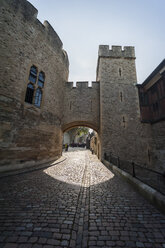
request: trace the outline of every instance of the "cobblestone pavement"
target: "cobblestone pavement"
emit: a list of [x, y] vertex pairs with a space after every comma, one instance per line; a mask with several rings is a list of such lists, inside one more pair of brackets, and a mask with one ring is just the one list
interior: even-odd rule
[[138, 194], [132, 190], [131, 186], [116, 176], [111, 172], [93, 155], [88, 151], [71, 151], [64, 154], [66, 160], [49, 168], [13, 176], [6, 177], [0, 179], [0, 247], [25, 248], [30, 248], [75, 247], [91, 247], [127, 247], [153, 247], [157, 248], [161, 247], [165, 248], [165, 217]]

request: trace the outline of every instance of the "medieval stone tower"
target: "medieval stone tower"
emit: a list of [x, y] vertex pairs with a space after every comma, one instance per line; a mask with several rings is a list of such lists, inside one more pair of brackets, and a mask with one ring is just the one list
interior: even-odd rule
[[45, 162], [56, 159], [61, 156], [62, 150], [62, 136], [61, 125], [63, 114], [63, 108], [62, 99], [64, 99], [64, 84], [68, 79], [68, 70], [69, 64], [67, 54], [63, 49], [63, 45], [59, 37], [47, 21], [42, 24], [37, 18], [37, 9], [25, 0], [0, 0], [0, 31], [1, 65], [0, 76], [1, 80], [0, 89], [0, 124], [1, 128], [0, 137], [1, 146], [0, 157], [0, 171], [17, 169], [26, 166], [36, 165], [38, 163]]
[[101, 45], [99, 48], [97, 72], [97, 79], [100, 83], [100, 135], [102, 151], [102, 155], [106, 152], [125, 160], [140, 162], [147, 162], [148, 137], [147, 133], [148, 131], [146, 126], [140, 123], [140, 119], [139, 102], [138, 93], [136, 85], [137, 83], [135, 63], [135, 54], [134, 47], [126, 47], [122, 50], [122, 46], [112, 46], [111, 51], [106, 44], [105, 46]]

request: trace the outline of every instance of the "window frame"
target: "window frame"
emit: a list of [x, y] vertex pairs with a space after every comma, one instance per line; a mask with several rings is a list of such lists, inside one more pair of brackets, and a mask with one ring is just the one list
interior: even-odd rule
[[[27, 104], [29, 104], [38, 108], [39, 109], [41, 108], [43, 100], [43, 94], [44, 90], [43, 90], [45, 82], [45, 74], [42, 70], [38, 70], [38, 67], [33, 64], [30, 68], [29, 72], [28, 81], [27, 86], [26, 84], [26, 89], [24, 101]], [[33, 88], [33, 92], [31, 98], [30, 97], [30, 92], [29, 94], [31, 88]], [[34, 77], [34, 80], [30, 80], [33, 79]], [[30, 86], [32, 87], [29, 87]]]

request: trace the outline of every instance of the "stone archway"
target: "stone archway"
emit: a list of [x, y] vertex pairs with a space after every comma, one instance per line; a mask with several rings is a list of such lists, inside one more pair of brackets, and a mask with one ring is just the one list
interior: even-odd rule
[[98, 133], [99, 133], [99, 128], [93, 123], [86, 121], [73, 121], [75, 122], [71, 122], [63, 125], [62, 127], [62, 131], [65, 132], [73, 128], [80, 126], [88, 127], [94, 130]]
[[74, 128], [82, 126], [87, 127], [93, 129], [96, 133], [97, 131], [97, 148], [98, 150], [96, 154], [99, 157], [97, 158], [101, 158], [101, 149], [100, 134], [99, 129], [94, 123], [86, 121], [73, 121], [75, 122], [71, 122], [66, 124], [62, 126], [62, 129], [63, 133], [68, 131]]

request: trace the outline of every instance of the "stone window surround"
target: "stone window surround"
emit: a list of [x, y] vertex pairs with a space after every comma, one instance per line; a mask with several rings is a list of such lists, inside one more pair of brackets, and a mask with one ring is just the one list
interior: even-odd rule
[[[44, 99], [43, 99], [44, 94], [44, 90], [43, 89], [45, 84], [45, 73], [42, 71], [44, 70], [39, 70], [39, 66], [38, 68], [35, 64], [31, 64], [29, 69], [28, 72], [28, 83], [27, 83], [24, 95], [25, 95], [24, 100], [24, 106], [29, 109], [34, 109], [32, 110], [40, 111], [43, 105]], [[27, 86], [30, 84], [32, 84], [34, 88], [33, 99], [33, 100], [32, 104], [28, 102], [25, 101], [26, 94], [27, 90]], [[35, 104], [35, 100], [36, 94], [37, 89], [40, 89], [42, 93], [42, 97], [40, 106], [36, 106]], [[37, 72], [36, 76], [36, 80], [35, 83], [30, 81], [29, 80], [30, 75], [30, 71], [33, 66], [36, 67]], [[44, 74], [44, 82], [42, 89], [38, 84], [39, 74], [42, 73]]]

